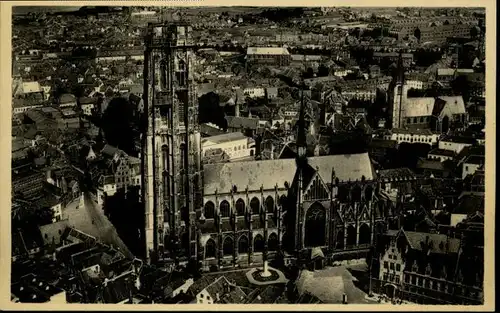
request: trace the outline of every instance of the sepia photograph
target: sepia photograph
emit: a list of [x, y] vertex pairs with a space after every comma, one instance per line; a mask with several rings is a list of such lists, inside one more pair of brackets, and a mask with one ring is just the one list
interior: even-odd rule
[[486, 105], [487, 76], [495, 63], [486, 57], [486, 28], [486, 7], [320, 6], [188, 6], [88, 5], [83, 1], [74, 6], [64, 4], [29, 6], [19, 3], [10, 7], [11, 64], [10, 97], [2, 105], [10, 108], [11, 152], [10, 233], [2, 231], [11, 256], [2, 251], [2, 263], [9, 265], [10, 302], [20, 304], [200, 304], [204, 305], [305, 304], [340, 304], [391, 305], [400, 310], [412, 305], [484, 306], [486, 294], [495, 288], [486, 266], [494, 266], [485, 234], [485, 222], [492, 229], [494, 204], [486, 202], [486, 148], [495, 136], [486, 138], [487, 119]]

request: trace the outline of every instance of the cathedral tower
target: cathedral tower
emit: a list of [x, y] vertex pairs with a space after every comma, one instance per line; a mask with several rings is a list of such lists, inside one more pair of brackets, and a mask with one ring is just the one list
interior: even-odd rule
[[389, 103], [391, 111], [392, 128], [400, 128], [404, 126], [404, 119], [405, 101], [407, 97], [408, 87], [406, 83], [405, 78], [404, 71], [405, 71], [403, 62], [402, 53], [400, 52], [397, 64], [397, 67], [394, 74], [393, 79], [389, 86], [388, 90], [389, 98]]
[[295, 239], [294, 239], [296, 251], [300, 251], [303, 249], [302, 238], [303, 221], [302, 217], [303, 213], [303, 196], [304, 174], [307, 164], [307, 141], [306, 136], [305, 113], [305, 103], [304, 94], [305, 86], [302, 82], [301, 97], [301, 102], [299, 112], [299, 118], [297, 124], [297, 135], [296, 139], [297, 151], [296, 161], [297, 165], [296, 178], [297, 178], [296, 192], [295, 217], [294, 219], [295, 223], [294, 227]]
[[145, 44], [144, 79], [144, 107], [142, 139], [142, 195], [145, 208], [145, 231], [146, 251], [148, 259], [163, 260], [178, 258], [196, 258], [197, 252], [195, 220], [195, 208], [201, 206], [201, 144], [198, 120], [198, 110], [197, 101], [191, 68], [194, 62], [192, 49], [191, 26], [178, 22], [174, 24], [149, 24]]

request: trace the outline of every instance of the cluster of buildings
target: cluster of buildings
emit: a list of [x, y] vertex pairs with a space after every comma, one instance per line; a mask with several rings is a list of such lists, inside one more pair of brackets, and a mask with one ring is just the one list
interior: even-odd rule
[[[370, 265], [365, 274], [371, 281], [369, 293], [385, 294], [394, 299], [431, 304], [480, 304], [483, 300], [482, 242], [476, 239], [484, 235], [485, 95], [481, 35], [471, 39], [470, 28], [480, 24], [477, 18], [431, 17], [392, 20], [374, 26], [366, 22], [372, 15], [355, 17], [347, 12], [309, 12], [312, 24], [330, 34], [313, 34], [310, 26], [295, 20], [288, 25], [260, 20], [257, 25], [240, 12], [237, 16], [208, 12], [191, 24], [189, 10], [179, 10], [176, 23], [155, 23], [171, 17], [153, 7], [82, 18], [73, 23], [64, 16], [50, 15], [39, 32], [30, 35], [62, 43], [36, 52], [22, 37], [30, 27], [13, 27], [16, 58], [13, 85], [13, 218], [13, 257], [16, 275], [12, 282], [12, 300], [21, 302], [150, 303], [319, 303], [328, 301], [294, 285], [308, 275], [290, 278], [291, 268], [306, 268], [312, 272], [357, 262]], [[99, 210], [105, 207], [107, 198], [138, 187], [144, 209], [144, 229], [138, 235], [144, 243], [144, 254], [134, 258], [74, 221], [79, 211], [70, 207], [91, 197]], [[476, 60], [471, 68], [456, 68], [446, 56], [428, 68], [415, 67], [415, 50], [376, 48], [368, 66], [361, 66], [348, 51], [361, 43], [351, 32], [360, 28], [368, 30], [372, 27], [388, 27], [400, 43], [410, 36], [444, 45], [450, 36], [477, 41]], [[112, 98], [125, 98], [145, 123], [137, 140], [138, 156], [107, 143], [98, 122]], [[198, 121], [204, 95], [214, 95], [223, 118], [204, 123]], [[258, 284], [251, 269], [267, 267], [269, 263], [287, 275], [275, 277], [276, 283]], [[398, 161], [406, 150], [419, 155], [414, 165], [401, 165]], [[75, 56], [75, 49], [82, 46], [95, 51], [90, 57]], [[86, 33], [71, 31], [92, 22], [99, 25]], [[467, 82], [468, 93], [452, 90], [458, 81]], [[167, 43], [174, 53], [163, 53], [161, 47]], [[22, 225], [28, 219], [37, 220], [34, 227]], [[327, 36], [328, 46], [313, 42]], [[329, 54], [313, 52], [318, 51], [331, 48]], [[117, 34], [112, 40], [101, 34]], [[101, 223], [95, 215], [90, 224]], [[37, 267], [43, 259], [45, 270]], [[472, 262], [480, 265], [469, 271]]]

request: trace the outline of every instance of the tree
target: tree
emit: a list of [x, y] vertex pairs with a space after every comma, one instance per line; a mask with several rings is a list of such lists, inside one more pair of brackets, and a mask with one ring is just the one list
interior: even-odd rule
[[101, 124], [106, 139], [109, 144], [113, 146], [118, 147], [122, 150], [131, 155], [135, 154], [136, 148], [134, 144], [134, 140], [138, 135], [137, 130], [139, 125], [139, 121], [134, 108], [128, 99], [123, 98], [115, 98], [111, 100], [102, 117]]
[[450, 83], [451, 87], [454, 92], [454, 93], [462, 95], [465, 102], [469, 100], [471, 93], [471, 84], [467, 76], [463, 75], [459, 75]]
[[303, 73], [303, 77], [304, 79], [313, 78], [314, 76], [314, 70], [310, 67], [308, 68], [307, 68], [306, 72]]
[[326, 65], [323, 65], [323, 64], [318, 67], [318, 71], [317, 76], [320, 77], [324, 77], [329, 75], [329, 71], [328, 67], [324, 66]]
[[224, 108], [220, 106], [220, 100], [219, 95], [213, 92], [208, 93], [203, 95], [198, 99], [199, 107], [199, 123], [211, 123], [215, 124], [224, 129], [228, 128], [227, 127], [227, 122], [225, 118]]

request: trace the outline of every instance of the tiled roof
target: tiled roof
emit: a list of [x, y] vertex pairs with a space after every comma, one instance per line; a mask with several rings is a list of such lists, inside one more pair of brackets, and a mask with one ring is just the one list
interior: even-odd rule
[[408, 98], [406, 101], [405, 112], [405, 116], [410, 117], [431, 116], [433, 111], [436, 99], [432, 97], [421, 97], [417, 98]]
[[454, 253], [458, 253], [460, 246], [460, 240], [455, 238], [451, 238], [446, 235], [442, 234], [431, 233], [415, 232], [403, 231], [404, 236], [406, 237], [411, 248], [416, 250], [423, 251], [425, 244], [430, 244], [431, 253], [441, 254]]
[[427, 154], [432, 155], [447, 156], [451, 157], [455, 156], [455, 152], [450, 150], [441, 149], [437, 148], [433, 149]]
[[190, 291], [195, 295], [202, 291], [204, 289], [212, 283], [213, 283], [213, 277], [207, 276], [203, 276], [203, 277], [195, 281], [193, 285], [190, 287]]
[[[284, 182], [292, 183], [296, 170], [296, 163], [294, 159], [277, 159], [271, 160], [252, 161], [241, 163], [232, 163], [212, 164], [204, 166], [204, 190], [205, 194], [214, 194], [216, 190], [219, 192], [228, 192], [233, 185], [236, 185], [240, 190], [244, 190], [248, 186], [249, 190], [259, 190], [261, 186], [266, 190], [274, 189], [275, 185], [282, 188]], [[369, 157], [367, 153], [360, 154], [338, 155], [321, 156], [308, 158], [308, 162], [313, 169], [317, 168], [322, 179], [327, 181], [330, 180], [332, 168], [334, 168], [336, 175], [340, 181], [354, 180], [361, 180], [363, 175], [367, 181], [374, 179], [374, 174]]]
[[480, 212], [484, 212], [485, 204], [485, 200], [484, 196], [472, 195], [463, 195], [459, 201], [458, 205], [454, 208], [452, 213], [455, 214], [465, 214], [469, 215], [474, 213], [478, 211]]
[[248, 128], [254, 130], [258, 128], [259, 123], [259, 119], [253, 118], [244, 117], [226, 116], [225, 119], [227, 120], [229, 129], [230, 128], [241, 128], [243, 129]]
[[289, 53], [287, 49], [282, 47], [248, 47], [247, 50], [247, 55], [289, 55]]
[[[104, 303], [118, 303], [125, 300], [129, 298], [133, 281], [134, 279], [135, 281], [134, 275], [127, 274], [119, 277], [111, 281], [108, 281], [106, 286], [104, 288], [103, 293], [103, 297]], [[126, 281], [131, 279], [132, 281]]]
[[485, 163], [485, 158], [481, 156], [470, 156], [463, 162], [469, 164], [484, 165]]
[[70, 94], [64, 94], [60, 96], [60, 103], [62, 104], [67, 103], [74, 102], [76, 101], [76, 97], [74, 95]]
[[232, 141], [246, 139], [247, 137], [240, 132], [233, 132], [229, 133], [226, 133], [214, 136], [208, 137], [202, 139], [202, 144], [210, 144], [210, 143], [214, 144], [218, 144]]
[[64, 231], [69, 225], [68, 220], [62, 220], [55, 223], [48, 224], [46, 225], [40, 226], [40, 231], [42, 235], [44, 242], [45, 245], [51, 244], [53, 243], [57, 245], [61, 242], [61, 238]]
[[415, 177], [415, 173], [414, 173], [408, 168], [397, 168], [393, 169], [387, 169], [381, 170], [377, 173], [381, 179], [400, 178], [398, 177], [405, 178]]
[[440, 140], [440, 141], [445, 142], [450, 142], [468, 144], [474, 144], [476, 141], [476, 139], [468, 137], [460, 136], [446, 136], [446, 137]]

